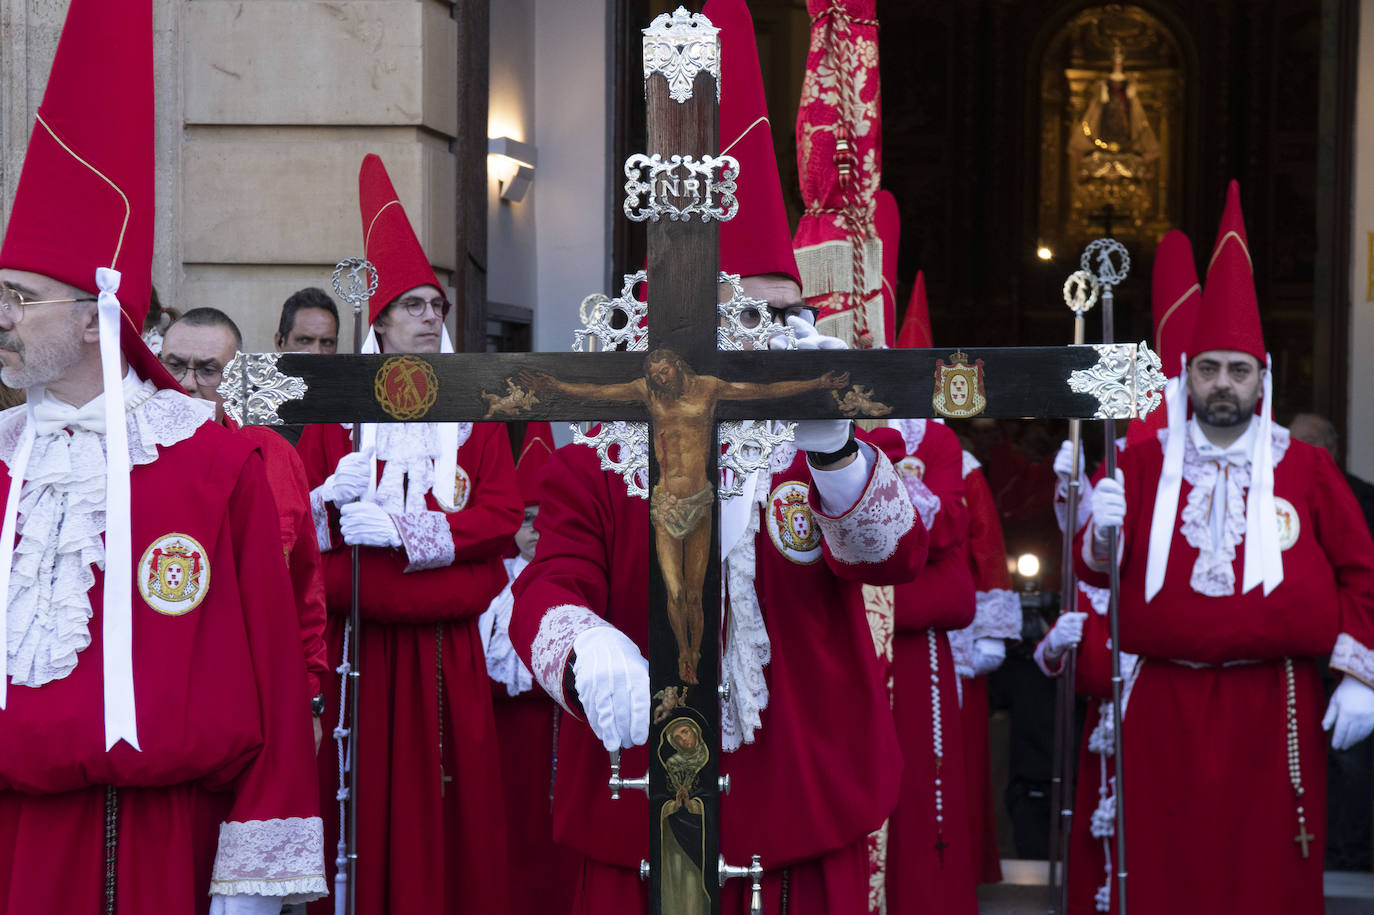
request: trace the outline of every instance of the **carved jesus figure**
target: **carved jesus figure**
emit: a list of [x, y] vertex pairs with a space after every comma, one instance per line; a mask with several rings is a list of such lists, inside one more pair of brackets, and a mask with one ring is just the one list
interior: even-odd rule
[[696, 684], [704, 622], [702, 595], [710, 553], [711, 531], [704, 521], [709, 518], [715, 489], [706, 472], [717, 403], [722, 400], [751, 400], [783, 398], [818, 390], [837, 390], [849, 384], [849, 373], [831, 371], [812, 379], [766, 383], [731, 382], [695, 373], [679, 355], [661, 348], [646, 355], [643, 379], [608, 385], [565, 382], [543, 372], [521, 371], [520, 382], [534, 391], [553, 391], [578, 398], [616, 402], [637, 401], [646, 403], [653, 423], [653, 453], [660, 467], [660, 477], [651, 494], [650, 510], [661, 571], [667, 594], [669, 619], [679, 651], [679, 675], [684, 683]]

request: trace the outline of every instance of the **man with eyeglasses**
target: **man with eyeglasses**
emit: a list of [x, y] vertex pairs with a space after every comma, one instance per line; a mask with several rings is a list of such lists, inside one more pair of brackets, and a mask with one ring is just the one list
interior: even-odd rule
[[267, 426], [249, 426], [241, 428], [223, 412], [223, 399], [218, 390], [225, 366], [243, 346], [240, 330], [228, 315], [213, 307], [192, 308], [167, 328], [159, 361], [191, 397], [214, 403], [217, 420], [249, 441], [263, 456], [267, 477], [277, 509], [283, 551], [290, 571], [307, 675], [307, 695], [301, 700], [310, 704], [317, 753], [322, 741], [323, 696], [320, 678], [328, 672], [323, 636], [326, 618], [322, 567], [311, 514], [309, 490], [304, 467], [296, 451]]
[[[508, 907], [505, 813], [490, 689], [476, 620], [508, 581], [502, 557], [521, 523], [523, 509], [506, 430], [498, 424], [408, 422], [360, 425], [361, 451], [353, 452], [352, 431], [334, 423], [308, 426], [298, 445], [312, 485], [312, 506], [324, 559], [329, 619], [325, 636], [332, 668], [342, 662], [346, 637], [359, 640], [359, 722], [358, 858], [353, 870], [359, 912], [507, 913]], [[365, 257], [377, 268], [379, 283], [369, 305], [371, 328], [363, 351], [397, 357], [381, 369], [381, 395], [392, 410], [423, 410], [424, 399], [436, 391], [423, 363], [406, 355], [453, 351], [442, 322], [449, 304], [378, 156], [368, 155], [362, 164], [359, 182]], [[353, 594], [351, 545], [360, 547], [361, 632], [345, 635]], [[331, 761], [320, 759], [321, 796], [332, 820], [341, 773]], [[329, 722], [338, 721], [340, 691], [326, 683]]]
[[117, 911], [201, 915], [265, 915], [324, 894], [322, 837], [297, 622], [278, 609], [293, 599], [280, 549], [274, 505], [259, 454], [249, 443], [213, 422], [213, 409], [180, 391], [139, 335], [150, 301], [154, 215], [152, 5], [72, 0], [0, 248], [0, 378], [27, 391], [27, 404], [0, 413], [0, 600], [0, 913]]

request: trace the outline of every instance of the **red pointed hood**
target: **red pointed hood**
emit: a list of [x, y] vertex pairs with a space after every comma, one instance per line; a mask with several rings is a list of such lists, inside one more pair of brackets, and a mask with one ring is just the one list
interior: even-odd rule
[[377, 270], [378, 287], [369, 304], [369, 324], [374, 323], [384, 308], [402, 293], [421, 285], [432, 285], [447, 295], [422, 248], [381, 160], [376, 154], [368, 154], [363, 160], [359, 175], [359, 196], [365, 255]]
[[709, 0], [701, 12], [720, 30], [720, 66], [721, 78], [720, 137], [721, 153], [735, 158], [741, 164], [737, 193], [740, 208], [735, 218], [720, 225], [720, 270], [742, 276], [781, 274], [801, 283], [792, 246], [766, 104], [752, 18], [744, 0]]
[[520, 453], [517, 457], [516, 464], [517, 481], [525, 506], [537, 504], [539, 500], [536, 483], [538, 476], [554, 449], [554, 442], [550, 423], [546, 421], [536, 421], [528, 424]]
[[1240, 202], [1238, 183], [1233, 180], [1229, 185], [1227, 199], [1210, 261], [1198, 316], [1187, 352], [1190, 357], [1212, 350], [1234, 350], [1251, 354], [1264, 366], [1266, 357], [1251, 259]]
[[1173, 229], [1162, 238], [1157, 249], [1152, 280], [1152, 304], [1153, 346], [1161, 358], [1165, 375], [1172, 378], [1180, 371], [1180, 355], [1190, 346], [1202, 300], [1202, 291], [1198, 280], [1192, 245], [1186, 234]]
[[900, 232], [900, 219], [895, 197], [888, 190], [880, 190], [875, 197], [875, 230], [882, 246], [882, 294], [884, 345], [890, 348], [895, 345], [895, 336], [897, 331], [895, 298]]
[[896, 345], [899, 348], [929, 348], [933, 345], [923, 271], [918, 271], [915, 283]]
[[117, 296], [122, 307], [121, 348], [138, 375], [164, 388], [180, 389], [141, 340], [142, 324], [149, 308], [154, 212], [154, 107], [151, 3], [72, 0], [28, 148], [0, 254], [0, 266], [45, 275], [97, 295], [96, 270], [108, 267], [121, 273]]

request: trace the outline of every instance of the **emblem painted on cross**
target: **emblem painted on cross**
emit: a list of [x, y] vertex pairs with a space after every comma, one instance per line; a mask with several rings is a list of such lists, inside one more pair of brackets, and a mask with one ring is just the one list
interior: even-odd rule
[[[718, 690], [719, 647], [704, 614], [720, 605], [716, 423], [733, 420], [901, 417], [1134, 418], [1158, 407], [1164, 381], [1157, 357], [1143, 344], [859, 351], [723, 351], [718, 348], [718, 222], [737, 210], [733, 182], [750, 180], [719, 148], [719, 38], [709, 21], [681, 9], [646, 28], [644, 56], [649, 150], [627, 161], [626, 216], [647, 223], [651, 313], [644, 352], [365, 355], [240, 354], [224, 373], [225, 411], [243, 423], [530, 421], [649, 423], [648, 486], [655, 541], [648, 599], [651, 695], [675, 699], [654, 713], [649, 735], [650, 755], [650, 862], [660, 860], [659, 809], [669, 803], [717, 824], [720, 740]], [[727, 875], [758, 878], [758, 868], [724, 866], [714, 829], [707, 829], [701, 865], [713, 912], [719, 911], [718, 887]], [[676, 753], [697, 753], [697, 734], [707, 749], [684, 804], [683, 786], [669, 781], [664, 761]], [[652, 913], [663, 911], [658, 867], [648, 864]], [[615, 448], [601, 450], [604, 465], [616, 463]], [[804, 541], [813, 532], [792, 529]], [[426, 386], [418, 405], [411, 395]]]

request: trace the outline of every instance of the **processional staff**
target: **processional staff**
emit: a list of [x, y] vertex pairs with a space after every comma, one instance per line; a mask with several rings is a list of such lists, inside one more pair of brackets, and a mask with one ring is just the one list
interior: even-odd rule
[[[356, 911], [356, 880], [352, 879], [357, 858], [358, 758], [359, 669], [361, 632], [360, 599], [360, 546], [354, 545], [351, 550], [352, 589], [349, 619], [345, 628], [342, 664], [338, 669], [340, 676], [340, 720], [334, 733], [339, 749], [340, 785], [347, 783], [347, 789], [339, 791], [341, 833], [336, 861], [335, 891], [334, 895], [336, 915], [353, 915]], [[332, 275], [333, 287], [342, 300], [353, 307], [353, 351], [356, 356], [362, 352], [362, 308], [377, 290], [379, 278], [375, 267], [364, 258], [348, 258], [338, 263]], [[354, 423], [352, 445], [355, 453], [361, 450], [362, 424]], [[346, 703], [348, 728], [344, 727]]]
[[[1127, 884], [1124, 800], [1125, 790], [1122, 720], [1123, 679], [1121, 673], [1121, 656], [1119, 630], [1119, 607], [1120, 573], [1118, 561], [1118, 529], [1114, 527], [1107, 530], [1108, 563], [1110, 596], [1109, 611], [1112, 668], [1113, 750], [1115, 765], [1115, 827], [1119, 915], [1127, 915], [1126, 888]], [[1110, 238], [1101, 238], [1090, 243], [1082, 254], [1079, 267], [1094, 274], [1101, 290], [1104, 345], [1110, 345], [1114, 338], [1113, 311], [1113, 288], [1125, 280], [1130, 268], [1129, 253], [1122, 243]], [[1105, 448], [1104, 469], [1106, 477], [1114, 479], [1116, 472], [1116, 436], [1115, 419], [1104, 419]]]
[[[1077, 645], [1069, 647], [1063, 662], [1056, 692], [1051, 790], [1050, 883], [1050, 915], [1067, 912], [1067, 874], [1075, 792], [1075, 678]], [[1066, 519], [1064, 523], [1061, 568], [1061, 614], [1077, 611], [1077, 584], [1074, 572], [1073, 549], [1080, 496], [1081, 420], [1070, 419], [1069, 430], [1072, 469], [1066, 495]], [[1068, 276], [1063, 288], [1064, 301], [1074, 314], [1074, 345], [1084, 344], [1085, 314], [1096, 304], [1099, 293], [1097, 280], [1089, 270], [1081, 269]]]

